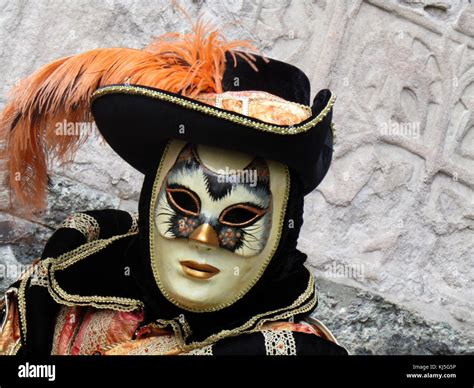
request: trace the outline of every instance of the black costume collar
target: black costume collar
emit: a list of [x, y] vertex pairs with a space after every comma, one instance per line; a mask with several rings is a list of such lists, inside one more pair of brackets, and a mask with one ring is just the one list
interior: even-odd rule
[[[245, 296], [230, 306], [215, 312], [195, 313], [183, 310], [168, 301], [161, 293], [152, 274], [150, 255], [148, 221], [152, 187], [155, 174], [147, 174], [140, 199], [139, 233], [135, 232], [98, 240], [85, 244], [50, 261], [45, 263], [48, 267], [49, 284], [48, 292], [57, 304], [87, 306], [124, 311], [130, 311], [143, 308], [145, 315], [143, 325], [151, 324], [163, 327], [171, 327], [181, 341], [183, 347], [192, 348], [211, 343], [228, 336], [232, 336], [257, 329], [267, 321], [284, 320], [309, 314], [316, 307], [317, 299], [315, 293], [313, 277], [303, 264], [307, 256], [296, 249], [296, 242], [302, 222], [303, 198], [301, 187], [294, 175], [290, 175], [291, 179], [290, 190], [281, 238], [276, 252], [261, 278]], [[38, 290], [43, 290], [43, 287], [30, 287], [30, 297]], [[287, 227], [293, 219], [293, 228]]]
[[[259, 327], [268, 321], [283, 320], [308, 314], [316, 307], [316, 299], [313, 275], [303, 266], [297, 265], [293, 271], [282, 278], [272, 279], [263, 278], [246, 296], [228, 308], [216, 312], [202, 313], [187, 312], [170, 303], [159, 291], [150, 272], [146, 270], [141, 256], [140, 237], [136, 232], [88, 243], [86, 250], [83, 246], [44, 264], [48, 267], [50, 285], [48, 292], [55, 302], [61, 305], [91, 306], [97, 308], [124, 311], [131, 311], [143, 308], [145, 313], [143, 325], [152, 324], [162, 327], [171, 327], [182, 342], [183, 348], [194, 348], [215, 342], [220, 339], [251, 331]], [[38, 298], [38, 292], [43, 293], [43, 287], [28, 287], [27, 299], [33, 300]], [[304, 255], [296, 251], [293, 257], [287, 258], [299, 263]], [[124, 276], [124, 272], [129, 270], [131, 276]]]
[[145, 309], [145, 323], [154, 323], [161, 327], [171, 325], [178, 336], [183, 339], [183, 343], [193, 347], [212, 342], [229, 335], [235, 335], [257, 328], [266, 321], [287, 319], [295, 316], [309, 314], [316, 306], [317, 299], [315, 294], [313, 277], [303, 264], [307, 256], [296, 249], [296, 244], [302, 222], [303, 202], [303, 189], [301, 183], [295, 175], [290, 173], [290, 189], [280, 238], [277, 249], [263, 275], [247, 294], [228, 307], [214, 312], [189, 312], [178, 307], [167, 300], [160, 291], [152, 272], [150, 253], [150, 229], [151, 225], [149, 221], [155, 177], [160, 164], [159, 163], [146, 175], [141, 194], [139, 208], [139, 234], [129, 248], [132, 253], [136, 251], [135, 245], [139, 247], [140, 253], [137, 260], [133, 260], [132, 273], [137, 282]]

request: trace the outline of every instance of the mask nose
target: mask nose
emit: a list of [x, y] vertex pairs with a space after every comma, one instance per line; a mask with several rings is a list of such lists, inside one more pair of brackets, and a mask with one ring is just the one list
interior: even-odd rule
[[216, 248], [219, 247], [219, 240], [216, 231], [210, 224], [206, 223], [201, 225], [197, 228], [190, 234], [188, 238], [190, 241], [195, 242]]

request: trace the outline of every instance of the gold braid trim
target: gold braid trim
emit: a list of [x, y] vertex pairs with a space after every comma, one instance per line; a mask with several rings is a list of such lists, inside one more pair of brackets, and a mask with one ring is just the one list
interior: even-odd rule
[[100, 226], [96, 219], [88, 214], [82, 213], [74, 213], [66, 218], [59, 226], [58, 228], [69, 228], [77, 230], [86, 237], [88, 243], [89, 242], [98, 239], [100, 234]]
[[53, 259], [49, 258], [39, 261], [33, 265], [31, 274], [29, 275], [30, 279], [30, 283], [29, 287], [34, 286], [39, 286], [47, 288], [49, 283], [48, 272], [48, 268], [50, 263]]
[[116, 85], [114, 86], [106, 86], [99, 89], [92, 95], [92, 102], [103, 95], [120, 93], [125, 94], [144, 96], [178, 105], [184, 108], [194, 110], [214, 117], [259, 130], [282, 135], [291, 135], [303, 133], [314, 127], [325, 118], [331, 109], [336, 99], [335, 95], [331, 93], [331, 96], [325, 108], [315, 117], [303, 124], [298, 124], [287, 126], [269, 124], [262, 121], [239, 115], [201, 103], [195, 100], [191, 101], [178, 95], [173, 95], [155, 90], [151, 90], [140, 86], [122, 85]]
[[24, 343], [26, 341], [27, 328], [26, 319], [26, 292], [27, 284], [29, 280], [29, 276], [25, 276], [21, 281], [18, 291], [18, 304], [20, 324], [21, 337]]
[[16, 355], [20, 349], [22, 345], [21, 344], [21, 343], [20, 339], [19, 339], [9, 355]]
[[[31, 279], [33, 283], [29, 285], [36, 285], [47, 287], [50, 295], [56, 303], [69, 306], [91, 306], [102, 309], [106, 308], [118, 311], [124, 311], [129, 312], [144, 307], [141, 301], [129, 298], [115, 297], [91, 296], [87, 297], [69, 294], [60, 287], [55, 277], [55, 272], [65, 269], [77, 262], [105, 248], [115, 241], [138, 233], [134, 231], [122, 235], [114, 236], [108, 239], [101, 239], [88, 242], [71, 251], [65, 253], [56, 258], [47, 258], [41, 261], [39, 266], [36, 264], [29, 266], [20, 278], [20, 285], [18, 291], [18, 306], [20, 323], [21, 339], [26, 342], [27, 329], [26, 306], [26, 291]], [[36, 278], [40, 269], [42, 278], [39, 283]], [[21, 346], [21, 342], [14, 350], [17, 352]], [[44, 274], [49, 275], [49, 280], [43, 277]]]
[[37, 262], [33, 262], [33, 263], [29, 265], [21, 275], [19, 279], [20, 283], [18, 290], [14, 288], [8, 289], [7, 293], [11, 290], [17, 292], [18, 303], [18, 307], [20, 326], [20, 340], [16, 347], [15, 345], [14, 351], [17, 352], [21, 346], [21, 341], [26, 342], [27, 329], [26, 306], [26, 292], [30, 279], [35, 272], [37, 264]]
[[138, 232], [138, 213], [129, 213], [132, 219], [132, 223], [130, 228], [129, 229], [127, 233], [131, 233]]
[[48, 289], [52, 297], [57, 303], [70, 306], [78, 305], [83, 306], [92, 306], [98, 308], [107, 308], [119, 311], [132, 311], [137, 309], [143, 307], [143, 303], [135, 299], [119, 297], [99, 296], [83, 296], [70, 294], [61, 288], [55, 277], [56, 271], [61, 271], [97, 252], [102, 250], [115, 241], [129, 236], [137, 234], [137, 232], [133, 232], [120, 235], [109, 238], [97, 240], [84, 244], [73, 250], [65, 253], [54, 260], [49, 267], [49, 273], [50, 279]]
[[209, 345], [205, 347], [192, 350], [191, 351], [186, 353], [182, 353], [183, 356], [191, 355], [208, 356], [213, 356], [213, 345]]
[[262, 313], [254, 316], [242, 325], [236, 328], [228, 330], [224, 330], [209, 337], [203, 341], [186, 344], [185, 340], [189, 335], [183, 335], [183, 329], [180, 324], [186, 321], [186, 326], [190, 327], [182, 314], [179, 319], [165, 320], [157, 320], [155, 326], [161, 328], [171, 326], [175, 335], [178, 340], [178, 345], [182, 351], [188, 351], [210, 345], [224, 338], [235, 336], [246, 333], [256, 332], [260, 332], [262, 327], [266, 322], [287, 319], [293, 316], [311, 311], [316, 306], [317, 300], [317, 296], [310, 298], [315, 291], [315, 282], [312, 273], [306, 269], [309, 273], [310, 277], [305, 291], [289, 306], [283, 307], [279, 309]]

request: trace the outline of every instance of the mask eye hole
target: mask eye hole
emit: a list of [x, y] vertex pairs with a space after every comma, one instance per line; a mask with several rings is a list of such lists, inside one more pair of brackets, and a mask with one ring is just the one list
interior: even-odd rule
[[198, 197], [195, 193], [188, 189], [183, 187], [169, 187], [166, 189], [168, 201], [172, 207], [186, 215], [193, 216], [198, 216], [200, 212], [200, 201]]
[[255, 222], [265, 214], [266, 210], [261, 208], [256, 205], [250, 204], [236, 204], [238, 205], [233, 205], [223, 210], [219, 218], [220, 223], [228, 226], [237, 227], [245, 227], [249, 226]]

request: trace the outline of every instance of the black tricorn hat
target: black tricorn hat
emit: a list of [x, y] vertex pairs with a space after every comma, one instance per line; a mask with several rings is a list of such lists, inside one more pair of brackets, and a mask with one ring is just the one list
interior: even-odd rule
[[6, 166], [10, 174], [8, 185], [23, 208], [40, 209], [45, 207], [51, 161], [70, 162], [76, 150], [93, 131], [76, 131], [76, 124], [89, 123], [94, 119], [103, 137], [120, 156], [140, 171], [147, 173], [160, 159], [165, 145], [171, 139], [241, 151], [284, 163], [301, 181], [305, 194], [314, 189], [325, 176], [332, 158], [332, 139], [331, 123], [334, 98], [329, 90], [320, 90], [310, 108], [310, 82], [302, 71], [289, 64], [251, 54], [253, 46], [247, 41], [227, 41], [217, 30], [211, 31], [202, 22], [197, 22], [190, 34], [169, 33], [159, 37], [144, 49], [114, 48], [95, 49], [51, 62], [20, 82], [0, 115], [0, 144], [5, 143], [7, 147], [0, 147], [0, 166]]
[[[266, 122], [258, 119], [210, 105], [201, 101], [159, 89], [137, 85], [122, 84], [100, 87], [93, 95], [91, 109], [99, 130], [110, 146], [124, 159], [136, 169], [146, 174], [159, 160], [165, 144], [171, 139], [179, 139], [190, 143], [201, 144], [248, 153], [285, 164], [301, 179], [305, 194], [310, 192], [322, 181], [331, 163], [333, 139], [331, 122], [332, 118], [332, 108], [335, 98], [329, 90], [321, 90], [315, 97], [308, 116], [304, 121], [291, 125], [279, 125]], [[268, 93], [290, 102], [306, 106], [309, 112], [310, 94], [310, 84], [306, 75], [293, 65], [255, 55], [255, 65], [259, 71], [254, 70], [245, 59], [239, 56], [235, 63], [228, 53], [222, 85], [223, 91], [259, 91]]]

